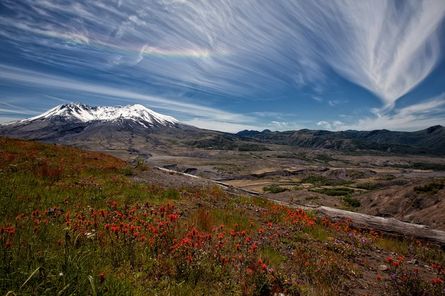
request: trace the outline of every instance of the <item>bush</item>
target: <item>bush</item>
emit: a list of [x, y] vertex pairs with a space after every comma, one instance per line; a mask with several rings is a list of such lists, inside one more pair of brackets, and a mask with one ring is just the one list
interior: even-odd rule
[[267, 186], [263, 187], [263, 191], [273, 193], [278, 193], [283, 192], [289, 190], [286, 188], [284, 188], [276, 184], [274, 184]]
[[360, 201], [355, 198], [354, 198], [349, 195], [348, 195], [344, 197], [343, 200], [346, 204], [354, 208], [358, 207], [362, 206], [361, 205]]

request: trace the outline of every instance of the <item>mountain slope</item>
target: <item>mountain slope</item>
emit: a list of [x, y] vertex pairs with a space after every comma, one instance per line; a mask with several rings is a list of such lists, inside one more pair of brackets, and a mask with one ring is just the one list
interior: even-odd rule
[[0, 127], [0, 134], [19, 138], [45, 140], [43, 141], [69, 143], [77, 141], [84, 141], [89, 139], [114, 138], [119, 138], [122, 134], [129, 133], [134, 135], [147, 136], [151, 133], [164, 129], [173, 129], [185, 128], [185, 125], [180, 124], [175, 118], [155, 112], [141, 105], [132, 105], [120, 107], [97, 107], [80, 104], [67, 104], [57, 106], [38, 116], [8, 124]]

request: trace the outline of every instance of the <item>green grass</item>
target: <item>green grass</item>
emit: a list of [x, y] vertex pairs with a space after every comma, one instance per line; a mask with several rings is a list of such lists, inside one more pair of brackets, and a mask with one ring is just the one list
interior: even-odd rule
[[286, 261], [286, 256], [282, 255], [279, 251], [269, 246], [268, 246], [261, 249], [260, 254], [261, 258], [262, 258], [273, 265], [274, 266], [279, 266]]
[[303, 231], [308, 234], [313, 238], [319, 241], [320, 241], [324, 242], [327, 241], [329, 236], [331, 235], [329, 231], [324, 227], [320, 225], [316, 225], [315, 227], [307, 228]]
[[392, 238], [383, 237], [376, 240], [376, 246], [384, 250], [396, 253], [397, 254], [405, 256], [409, 254], [409, 250], [410, 248], [409, 243], [405, 240], [400, 240]]

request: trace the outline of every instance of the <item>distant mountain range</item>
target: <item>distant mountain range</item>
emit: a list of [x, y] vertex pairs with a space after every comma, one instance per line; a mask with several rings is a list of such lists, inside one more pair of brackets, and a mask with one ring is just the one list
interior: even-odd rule
[[322, 130], [274, 131], [267, 130], [261, 131], [244, 130], [235, 134], [206, 130], [183, 124], [174, 118], [153, 111], [141, 105], [132, 105], [120, 107], [97, 107], [80, 104], [64, 104], [56, 107], [38, 116], [0, 126], [0, 135], [26, 139], [34, 139], [51, 142], [77, 145], [88, 149], [107, 150], [126, 150], [146, 154], [154, 148], [168, 151], [171, 146], [195, 147], [205, 149], [238, 150], [253, 151], [274, 149], [270, 145], [288, 145], [298, 147], [321, 149], [331, 149], [343, 151], [365, 151], [369, 150], [402, 154], [426, 154], [445, 155], [445, 128], [441, 126], [434, 126], [421, 131], [409, 132], [402, 132], [385, 130], [363, 131], [350, 130], [337, 132], [326, 131]]
[[385, 130], [361, 131], [351, 130], [334, 132], [322, 130], [312, 130], [304, 129], [296, 131], [273, 132], [269, 130], [265, 130], [261, 132], [245, 130], [236, 134], [242, 138], [253, 140], [263, 143], [269, 143], [314, 148], [321, 148], [348, 151], [367, 150], [373, 150], [396, 153], [429, 154], [436, 154], [441, 155], [445, 154], [445, 127], [438, 125], [423, 130], [412, 132], [402, 132]]

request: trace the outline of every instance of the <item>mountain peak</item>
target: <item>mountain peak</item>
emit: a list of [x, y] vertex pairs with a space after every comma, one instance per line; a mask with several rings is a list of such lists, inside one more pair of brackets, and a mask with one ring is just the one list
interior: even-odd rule
[[59, 105], [38, 116], [23, 120], [22, 122], [28, 122], [37, 120], [57, 118], [63, 118], [66, 120], [71, 120], [84, 122], [99, 121], [106, 121], [106, 122], [122, 120], [130, 120], [146, 127], [163, 125], [164, 126], [169, 126], [179, 123], [176, 119], [172, 117], [158, 113], [140, 104], [129, 105], [125, 106], [90, 106], [85, 104], [75, 103], [65, 104]]

